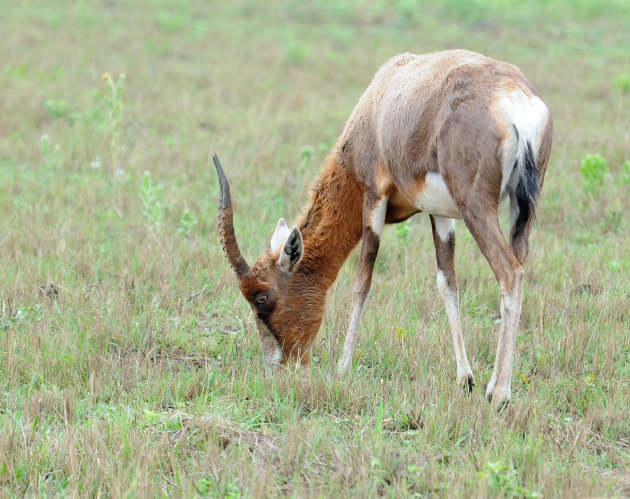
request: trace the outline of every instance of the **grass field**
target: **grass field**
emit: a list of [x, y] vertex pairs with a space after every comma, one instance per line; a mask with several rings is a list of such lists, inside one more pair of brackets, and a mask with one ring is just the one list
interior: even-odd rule
[[[557, 497], [630, 495], [630, 164], [630, 102], [630, 12], [625, 1], [398, 1], [261, 2], [123, 1], [77, 2], [1, 2], [0, 34], [0, 495], [269, 497], [274, 496], [472, 496]], [[499, 415], [485, 402], [484, 391], [492, 370], [499, 326], [499, 293], [494, 277], [466, 228], [459, 222], [456, 266], [460, 280], [462, 321], [478, 389], [467, 398], [455, 384], [455, 362], [446, 313], [435, 284], [435, 259], [428, 216], [422, 214], [385, 231], [351, 376], [339, 382], [334, 372], [349, 317], [352, 280], [359, 256], [354, 251], [341, 272], [313, 353], [310, 376], [290, 371], [265, 379], [254, 320], [218, 245], [216, 222], [218, 183], [208, 155], [218, 152], [232, 185], [236, 228], [243, 252], [250, 261], [265, 250], [279, 216], [295, 221], [306, 200], [309, 185], [375, 70], [390, 56], [407, 51], [421, 53], [460, 46], [517, 64], [551, 106], [555, 122], [554, 145], [530, 246], [513, 382], [513, 403]]]

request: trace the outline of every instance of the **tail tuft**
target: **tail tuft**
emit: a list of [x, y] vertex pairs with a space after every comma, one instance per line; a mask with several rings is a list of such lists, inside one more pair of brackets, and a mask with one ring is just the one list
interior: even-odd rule
[[515, 191], [515, 198], [518, 208], [518, 214], [511, 228], [511, 244], [519, 261], [523, 262], [527, 255], [528, 245], [527, 240], [530, 226], [535, 217], [535, 207], [538, 196], [540, 192], [540, 183], [537, 166], [533, 153], [531, 143], [527, 142], [523, 156], [516, 161], [521, 162], [520, 175]]

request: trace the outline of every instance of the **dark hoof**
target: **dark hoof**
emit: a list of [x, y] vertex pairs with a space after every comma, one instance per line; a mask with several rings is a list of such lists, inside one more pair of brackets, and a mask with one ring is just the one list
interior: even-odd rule
[[505, 411], [509, 405], [510, 401], [508, 400], [506, 400], [499, 404], [497, 408], [497, 412], [500, 414], [503, 413], [504, 409]]
[[[497, 405], [496, 409], [498, 413], [501, 413], [506, 409], [510, 402], [509, 398], [508, 400], [505, 400]], [[487, 401], [491, 404], [493, 403], [493, 399], [492, 394], [486, 396]]]
[[466, 394], [469, 395], [472, 393], [473, 389], [475, 386], [474, 378], [471, 376], [464, 381], [463, 388]]

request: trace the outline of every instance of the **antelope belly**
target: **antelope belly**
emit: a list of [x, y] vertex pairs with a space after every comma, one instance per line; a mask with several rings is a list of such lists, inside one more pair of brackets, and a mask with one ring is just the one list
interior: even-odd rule
[[425, 181], [413, 198], [415, 206], [420, 210], [431, 214], [449, 218], [456, 218], [461, 219], [461, 215], [449, 193], [445, 183], [440, 173], [434, 172], [430, 172], [425, 176]]

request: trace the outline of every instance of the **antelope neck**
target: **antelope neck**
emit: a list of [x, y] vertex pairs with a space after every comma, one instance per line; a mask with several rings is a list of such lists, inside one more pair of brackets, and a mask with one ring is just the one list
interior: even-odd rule
[[335, 157], [332, 156], [315, 182], [312, 191], [310, 203], [298, 224], [304, 241], [304, 255], [299, 271], [312, 278], [312, 283], [318, 283], [325, 292], [334, 282], [339, 270], [350, 252], [361, 239], [363, 230], [363, 193], [360, 185], [351, 173], [341, 167]]

